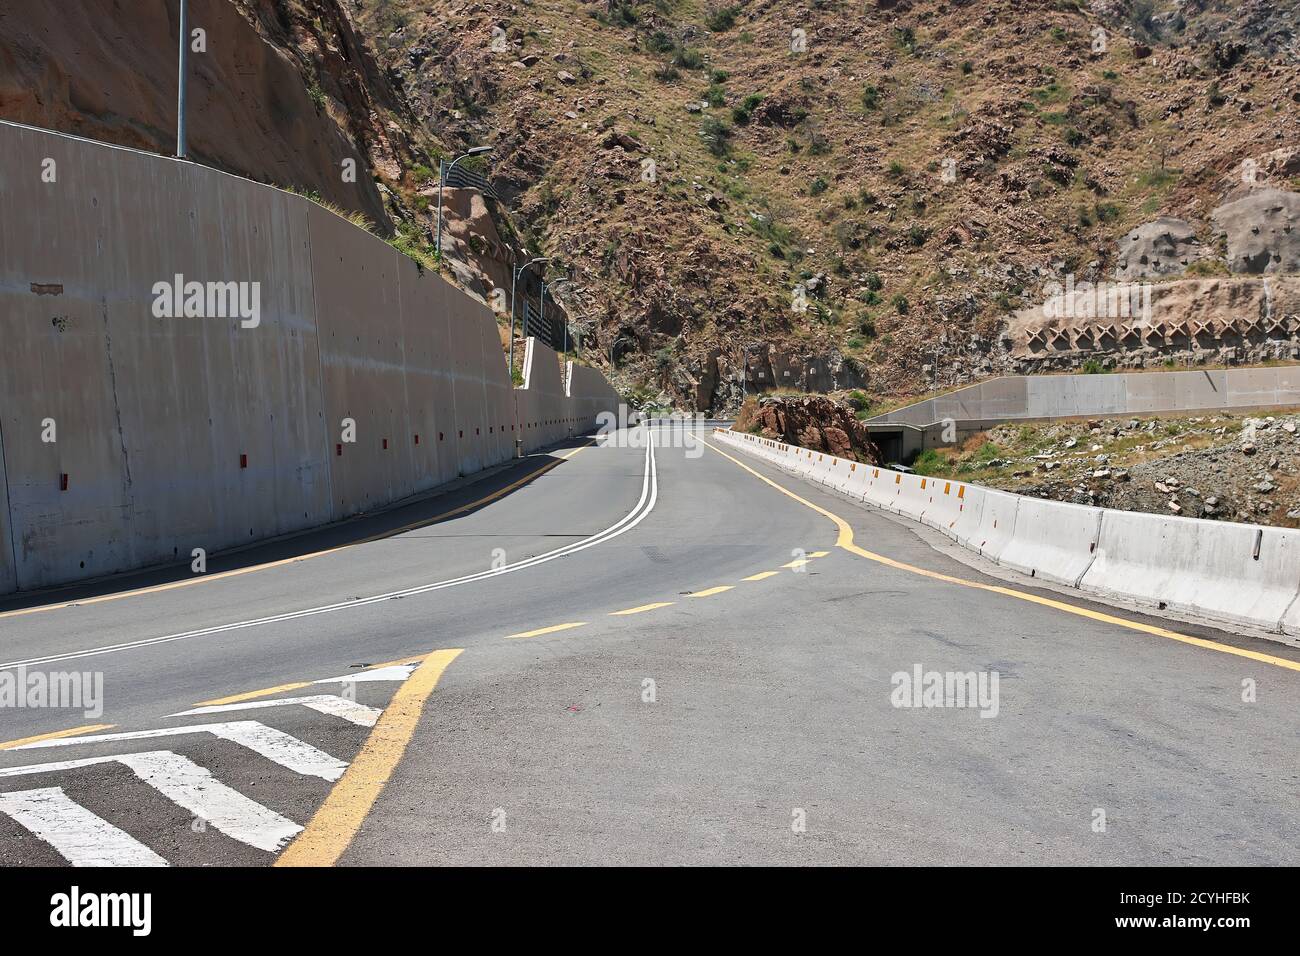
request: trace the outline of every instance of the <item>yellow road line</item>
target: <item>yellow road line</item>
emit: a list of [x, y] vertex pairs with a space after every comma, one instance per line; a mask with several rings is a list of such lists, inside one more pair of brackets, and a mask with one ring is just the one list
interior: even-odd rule
[[796, 569], [805, 566], [809, 563], [809, 559], [797, 559], [781, 566], [784, 568], [791, 569]]
[[623, 616], [641, 613], [673, 605], [676, 602], [658, 602], [609, 613], [612, 616]]
[[345, 544], [292, 557], [217, 573], [198, 575], [191, 578], [143, 588], [4, 612], [0, 612], [0, 620], [78, 606], [95, 604], [151, 594], [271, 569], [336, 553], [350, 548], [388, 538], [435, 524], [493, 501], [566, 461], [591, 444], [590, 441], [553, 460], [500, 489], [474, 501], [429, 518]]
[[525, 632], [508, 635], [506, 639], [529, 638], [583, 626], [588, 622], [570, 622], [551, 626]]
[[93, 733], [111, 728], [116, 725], [106, 724], [89, 725], [18, 739], [0, 743], [0, 751], [28, 744], [47, 740]]
[[780, 574], [776, 571], [765, 571], [740, 579], [743, 581], [759, 581]]
[[733, 589], [734, 586], [718, 586], [704, 590], [690, 593], [690, 597], [700, 598], [715, 595]]
[[1100, 612], [1008, 587], [973, 581], [913, 566], [863, 549], [855, 544], [852, 529], [844, 519], [794, 493], [701, 438], [703, 444], [777, 490], [831, 520], [838, 528], [837, 547], [857, 555], [896, 569], [952, 584], [990, 592], [1033, 603], [1078, 616], [1179, 642], [1300, 672], [1300, 662], [1187, 635], [1156, 626]]
[[259, 690], [250, 691], [196, 703], [194, 707], [219, 706], [246, 701], [274, 694], [298, 689], [309, 686], [311, 682], [305, 681], [284, 684]]
[[827, 551], [817, 551], [809, 554], [808, 557], [811, 558], [819, 558], [827, 556], [830, 553]]
[[357, 755], [304, 829], [275, 862], [276, 866], [332, 866], [349, 846], [383, 789], [410, 742], [425, 704], [447, 668], [464, 649], [445, 649], [432, 652], [408, 679], [400, 686]]

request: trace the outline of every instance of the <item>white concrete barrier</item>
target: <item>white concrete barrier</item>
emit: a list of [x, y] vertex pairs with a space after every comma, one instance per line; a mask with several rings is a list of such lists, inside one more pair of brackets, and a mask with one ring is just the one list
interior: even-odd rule
[[1000, 553], [997, 563], [1034, 577], [1075, 587], [1094, 560], [1103, 509], [1020, 496], [1015, 527], [1010, 540]]
[[983, 500], [979, 523], [965, 546], [998, 563], [1003, 550], [1012, 539], [1022, 496], [987, 488], [981, 488], [980, 493]]
[[1286, 620], [1300, 585], [1300, 531], [1206, 521], [1198, 519], [1107, 510], [1103, 516], [1096, 558], [1079, 584], [1084, 590], [1233, 623], [1263, 625], [1289, 633], [1300, 633], [1300, 620]]

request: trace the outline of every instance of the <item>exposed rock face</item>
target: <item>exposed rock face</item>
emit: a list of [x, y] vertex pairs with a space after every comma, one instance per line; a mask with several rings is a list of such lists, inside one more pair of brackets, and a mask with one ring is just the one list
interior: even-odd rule
[[1259, 274], [1300, 272], [1300, 232], [1296, 229], [1300, 216], [1300, 194], [1276, 189], [1259, 189], [1215, 209], [1212, 218], [1216, 231], [1226, 237], [1228, 266], [1235, 273]]
[[865, 425], [857, 419], [853, 408], [822, 396], [810, 396], [802, 398], [765, 397], [746, 403], [736, 421], [736, 430], [755, 433], [790, 444], [852, 460], [879, 465], [881, 461], [879, 449], [871, 440]]
[[1162, 217], [1154, 221], [1143, 224], [1130, 231], [1119, 243], [1116, 277], [1121, 280], [1132, 280], [1182, 274], [1190, 263], [1203, 255], [1194, 227], [1185, 221], [1170, 217]]

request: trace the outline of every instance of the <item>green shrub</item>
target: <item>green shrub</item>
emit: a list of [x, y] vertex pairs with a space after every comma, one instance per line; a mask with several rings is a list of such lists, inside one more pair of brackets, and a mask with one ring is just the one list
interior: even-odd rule
[[683, 47], [677, 50], [672, 61], [674, 66], [685, 69], [691, 70], [695, 70], [703, 68], [704, 62], [702, 54], [697, 50]]
[[704, 120], [701, 126], [700, 134], [709, 150], [714, 156], [721, 157], [725, 156], [729, 153], [730, 147], [729, 141], [731, 134], [731, 128], [721, 120], [711, 117]]
[[735, 25], [736, 19], [741, 9], [736, 6], [728, 6], [713, 10], [706, 15], [706, 25], [711, 31], [716, 33], [725, 32]]

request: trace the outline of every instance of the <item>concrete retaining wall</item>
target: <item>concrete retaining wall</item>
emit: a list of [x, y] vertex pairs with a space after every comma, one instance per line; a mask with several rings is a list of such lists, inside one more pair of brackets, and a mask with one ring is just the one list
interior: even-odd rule
[[[41, 587], [188, 558], [195, 547], [210, 553], [372, 510], [510, 458], [525, 407], [530, 421], [564, 423], [527, 430], [529, 450], [594, 427], [596, 411], [617, 410], [617, 396], [593, 369], [574, 377], [582, 391], [566, 395], [554, 352], [537, 359], [551, 374], [545, 394], [512, 389], [494, 317], [487, 308], [369, 234], [303, 198], [194, 164], [0, 122], [0, 332], [6, 344], [0, 381], [0, 592]], [[247, 328], [238, 314], [157, 318], [154, 286], [179, 274], [187, 281], [258, 283], [259, 322]]]
[[[807, 480], [821, 483], [855, 500], [923, 522], [1004, 567], [1104, 597], [1188, 613], [1219, 623], [1250, 626], [1275, 633], [1300, 636], [1300, 531], [1086, 507], [1025, 496], [962, 483], [847, 462], [749, 434], [717, 430], [715, 438], [742, 451], [766, 459]], [[834, 473], [860, 475], [838, 484], [827, 477]]]
[[1099, 417], [1205, 411], [1246, 410], [1300, 405], [1300, 367], [1275, 367], [1271, 368], [1074, 375], [1009, 376], [978, 383], [944, 395], [901, 408], [869, 420], [868, 424], [906, 424], [923, 427], [951, 418], [961, 427], [987, 427], [1006, 421], [1091, 416]]

